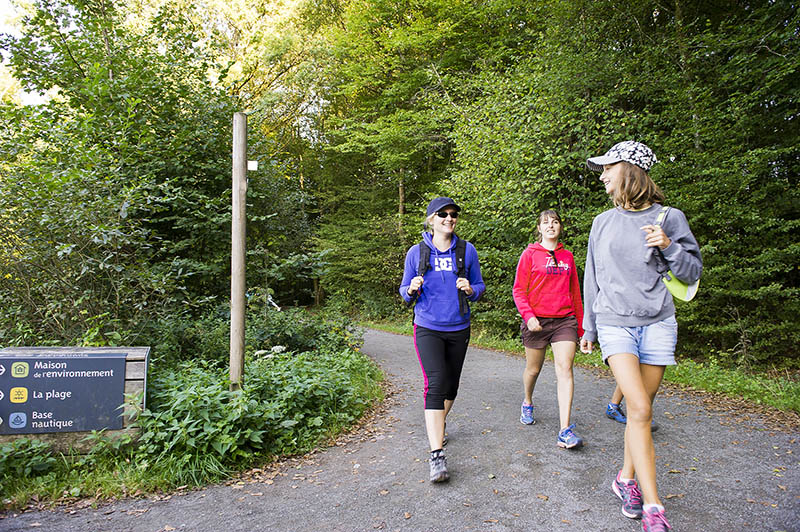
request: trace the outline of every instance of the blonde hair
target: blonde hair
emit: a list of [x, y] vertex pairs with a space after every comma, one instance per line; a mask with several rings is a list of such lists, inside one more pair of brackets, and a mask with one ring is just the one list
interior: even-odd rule
[[424, 224], [424, 229], [432, 233], [433, 233], [433, 220], [436, 215], [436, 213], [435, 212], [430, 215], [426, 217], [423, 226]]
[[622, 165], [621, 181], [618, 187], [614, 190], [612, 198], [614, 205], [622, 208], [635, 210], [640, 209], [655, 203], [663, 203], [665, 199], [664, 193], [650, 177], [646, 171], [640, 167], [626, 161], [622, 161], [615, 164]]

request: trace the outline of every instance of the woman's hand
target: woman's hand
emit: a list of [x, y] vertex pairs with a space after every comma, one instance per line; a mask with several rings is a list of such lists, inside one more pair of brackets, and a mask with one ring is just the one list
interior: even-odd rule
[[456, 285], [457, 289], [464, 291], [467, 296], [471, 296], [474, 292], [474, 290], [471, 286], [469, 282], [466, 278], [461, 277], [457, 279]]
[[671, 244], [671, 240], [666, 235], [661, 227], [656, 225], [648, 224], [639, 228], [645, 231], [646, 235], [646, 245], [649, 247], [658, 247], [662, 250], [666, 249]]
[[423, 283], [423, 276], [415, 276], [411, 281], [408, 289], [407, 290], [409, 297], [419, 290]]
[[593, 348], [593, 342], [587, 340], [582, 338], [580, 341], [580, 351], [587, 354], [592, 352]]
[[529, 331], [534, 332], [538, 332], [542, 330], [542, 327], [537, 318], [534, 316], [529, 319], [526, 324]]

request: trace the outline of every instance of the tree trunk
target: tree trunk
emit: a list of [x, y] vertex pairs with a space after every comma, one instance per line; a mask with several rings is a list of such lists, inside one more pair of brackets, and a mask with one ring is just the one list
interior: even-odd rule
[[699, 118], [697, 110], [693, 76], [691, 75], [689, 61], [689, 54], [683, 16], [681, 0], [675, 0], [675, 20], [677, 31], [677, 39], [680, 56], [680, 67], [685, 79], [687, 83], [687, 96], [692, 114], [692, 118], [694, 142], [694, 147], [697, 152], [702, 151], [702, 144], [699, 129], [700, 129]]
[[405, 187], [404, 183], [401, 177], [398, 187], [398, 194], [399, 198], [398, 213], [402, 215], [405, 214]]
[[403, 172], [401, 171], [399, 175], [398, 192], [398, 232], [402, 237], [402, 226], [403, 216], [401, 216], [405, 214], [405, 186], [403, 178]]

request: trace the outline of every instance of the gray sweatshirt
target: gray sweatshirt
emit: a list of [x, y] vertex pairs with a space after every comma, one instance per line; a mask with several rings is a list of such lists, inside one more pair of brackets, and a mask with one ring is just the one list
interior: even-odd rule
[[[662, 205], [655, 204], [643, 211], [632, 211], [616, 208], [604, 212], [594, 218], [589, 239], [584, 277], [584, 339], [597, 342], [597, 324], [634, 327], [652, 324], [674, 315], [675, 309], [672, 296], [661, 281], [655, 249], [646, 246], [644, 225], [654, 224]], [[671, 207], [660, 225], [672, 243], [662, 251], [670, 269], [677, 278], [688, 283], [699, 280], [702, 270], [702, 261], [699, 246], [689, 227], [684, 212]]]

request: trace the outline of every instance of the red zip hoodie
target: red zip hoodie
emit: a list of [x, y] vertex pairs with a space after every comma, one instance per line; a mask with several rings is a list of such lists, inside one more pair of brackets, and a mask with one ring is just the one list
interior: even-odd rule
[[559, 242], [554, 252], [557, 263], [553, 259], [553, 254], [538, 242], [528, 245], [523, 252], [518, 263], [513, 289], [514, 302], [525, 323], [532, 317], [552, 318], [557, 317], [576, 316], [578, 323], [578, 336], [582, 337], [583, 308], [578, 277], [573, 255]]

